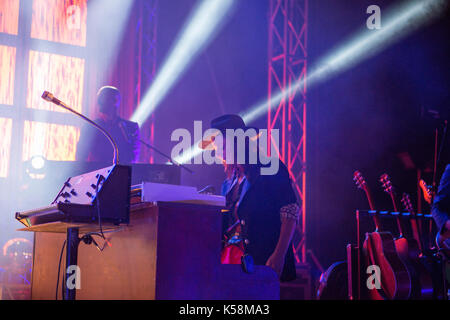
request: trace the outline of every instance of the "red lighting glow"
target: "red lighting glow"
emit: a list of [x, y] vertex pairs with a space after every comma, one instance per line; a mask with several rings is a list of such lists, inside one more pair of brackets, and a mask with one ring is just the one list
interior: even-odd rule
[[76, 147], [80, 137], [80, 132], [79, 128], [72, 126], [38, 122], [24, 121], [24, 128], [23, 155], [23, 161], [27, 161], [33, 156], [37, 155], [42, 156], [48, 160], [61, 161], [75, 161], [76, 153]]
[[5, 33], [10, 34], [17, 35], [18, 31], [19, 4], [19, 0], [0, 0], [0, 33]]
[[86, 46], [86, 32], [87, 10], [87, 0], [33, 0], [32, 22], [31, 29], [31, 37], [38, 39], [64, 43], [79, 46]]
[[0, 143], [0, 178], [6, 178], [8, 174], [9, 169], [10, 149], [11, 144], [12, 124], [12, 119], [0, 118], [0, 138], [1, 136]]
[[30, 58], [28, 76], [28, 84], [27, 107], [44, 110], [63, 112], [68, 112], [60, 108], [41, 99], [42, 92], [46, 90], [50, 91], [76, 111], [81, 112], [82, 108], [83, 87], [85, 60], [78, 58], [64, 56], [42, 52], [30, 51]]
[[0, 46], [0, 104], [13, 105], [14, 89], [14, 78], [16, 55], [16, 48], [12, 47], [4, 46]]

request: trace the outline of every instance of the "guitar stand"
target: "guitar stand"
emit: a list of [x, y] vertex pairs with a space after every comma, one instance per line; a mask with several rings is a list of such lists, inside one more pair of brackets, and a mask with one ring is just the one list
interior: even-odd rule
[[[364, 277], [365, 273], [366, 262], [363, 258], [362, 246], [360, 228], [360, 210], [356, 210], [356, 221], [357, 235], [356, 244], [347, 244], [348, 288], [348, 298], [351, 300], [363, 300], [367, 298], [367, 289]], [[434, 256], [433, 260], [436, 267], [435, 272], [439, 272], [442, 277], [441, 284], [435, 286], [435, 294], [434, 299], [441, 300], [449, 300], [450, 280], [450, 250], [439, 250]]]
[[356, 245], [352, 244], [348, 244], [346, 249], [347, 249], [348, 287], [348, 298], [351, 300], [361, 300], [362, 298], [361, 276], [362, 262], [363, 264], [362, 258], [360, 232], [360, 214], [359, 210], [356, 211], [357, 233], [357, 238]]

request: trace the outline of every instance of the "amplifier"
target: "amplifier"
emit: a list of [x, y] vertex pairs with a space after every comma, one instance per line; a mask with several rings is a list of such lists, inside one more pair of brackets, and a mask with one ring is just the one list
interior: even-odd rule
[[53, 202], [48, 207], [21, 212], [16, 213], [16, 219], [25, 225], [29, 226], [56, 221], [71, 222], [99, 223], [99, 216], [101, 221], [114, 224], [129, 223], [130, 198], [131, 176], [131, 166], [116, 165], [104, 168], [69, 178], [63, 185]]
[[[20, 185], [20, 197], [18, 197], [16, 205], [16, 211], [22, 211], [31, 208], [45, 207], [55, 199], [55, 194], [48, 191], [50, 190], [57, 191], [64, 183], [68, 177], [73, 177], [83, 175], [84, 173], [96, 171], [111, 166], [111, 163], [63, 161], [53, 161], [45, 160], [43, 168], [37, 170], [32, 167], [31, 161], [23, 162], [23, 169], [19, 183]], [[143, 182], [150, 182], [166, 184], [179, 185], [181, 178], [180, 167], [174, 165], [156, 164], [120, 164], [126, 165], [131, 167], [131, 185], [141, 184]], [[34, 175], [35, 171], [39, 174]]]

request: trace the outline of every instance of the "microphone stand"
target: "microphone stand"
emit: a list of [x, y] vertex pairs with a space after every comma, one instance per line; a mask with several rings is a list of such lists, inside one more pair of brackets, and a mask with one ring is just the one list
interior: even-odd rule
[[[113, 164], [116, 165], [119, 163], [117, 144], [109, 133], [99, 125], [84, 115], [74, 110], [58, 99], [51, 93], [47, 91], [43, 91], [42, 98], [47, 101], [51, 102], [73, 113], [88, 122], [102, 132], [107, 138], [114, 148], [114, 155]], [[67, 245], [66, 256], [66, 266], [77, 265], [78, 251], [79, 244], [82, 238], [79, 237], [79, 227], [69, 227], [66, 231], [66, 241]], [[63, 300], [75, 300], [76, 296], [76, 288], [70, 288], [67, 286], [66, 277], [64, 277], [64, 285], [62, 286], [63, 292]], [[103, 234], [101, 224], [101, 220], [99, 212], [98, 213], [99, 226], [102, 236]], [[97, 198], [97, 208], [98, 206], [98, 196]], [[98, 183], [97, 185], [97, 192], [98, 190]]]
[[155, 147], [151, 145], [140, 139], [139, 138], [139, 142], [148, 148], [155, 151], [157, 153], [165, 158], [169, 160], [169, 162], [184, 169], [190, 173], [193, 174], [194, 172], [185, 166], [175, 161], [169, 156], [159, 150]]
[[442, 138], [439, 149], [439, 153], [438, 150], [438, 129], [436, 129], [435, 138], [435, 149], [434, 162], [433, 179], [432, 186], [433, 192], [437, 192], [437, 183], [436, 179], [438, 166], [440, 164], [441, 156], [445, 144], [447, 133], [448, 122], [446, 119], [444, 122], [444, 128]]
[[109, 133], [99, 125], [98, 124], [82, 114], [74, 110], [68, 106], [63, 102], [53, 96], [54, 95], [47, 91], [44, 91], [43, 95], [42, 93], [42, 98], [47, 101], [51, 102], [71, 112], [80, 117], [84, 120], [88, 122], [99, 130], [104, 134], [111, 144], [113, 146], [114, 152], [113, 164], [116, 165], [119, 163], [119, 156], [118, 147], [116, 143]]

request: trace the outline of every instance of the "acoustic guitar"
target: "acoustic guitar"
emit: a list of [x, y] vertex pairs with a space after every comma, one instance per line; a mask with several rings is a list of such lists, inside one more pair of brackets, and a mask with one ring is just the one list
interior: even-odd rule
[[[380, 268], [381, 278], [381, 288], [368, 290], [369, 299], [376, 300], [408, 299], [411, 292], [411, 281], [409, 273], [405, 265], [398, 255], [396, 250], [394, 238], [391, 233], [381, 230], [381, 225], [376, 213], [373, 217], [375, 225], [375, 231], [371, 233], [366, 233], [365, 239], [363, 245], [363, 251], [367, 266], [372, 265], [376, 265]], [[370, 190], [365, 180], [359, 171], [355, 171], [354, 176], [354, 180], [357, 186], [365, 192], [371, 210], [375, 210], [374, 204]]]
[[385, 173], [380, 177], [380, 181], [382, 185], [384, 191], [390, 196], [395, 214], [396, 214], [397, 229], [399, 234], [397, 238], [395, 239], [397, 251], [401, 257], [407, 257], [411, 254], [413, 256], [421, 254], [419, 243], [414, 239], [413, 234], [412, 228], [410, 224], [410, 219], [402, 219], [400, 212], [400, 207], [398, 201], [397, 195], [391, 182], [389, 175]]
[[424, 266], [426, 265], [430, 266], [433, 262], [429, 260], [427, 256], [423, 254], [422, 244], [423, 242], [422, 237], [422, 233], [420, 229], [420, 224], [417, 223], [417, 216], [411, 201], [409, 194], [403, 193], [401, 201], [404, 207], [410, 214], [410, 220], [413, 233], [415, 239], [419, 245], [420, 249], [420, 253], [415, 252], [413, 251], [409, 252], [409, 258], [412, 259], [415, 268], [418, 273], [419, 283], [420, 287], [419, 289], [417, 298], [424, 299], [433, 299], [434, 295], [434, 291], [433, 278], [431, 272]]
[[[411, 299], [431, 299], [433, 295], [433, 285], [431, 276], [426, 268], [422, 265], [421, 256], [421, 247], [419, 243], [417, 226], [415, 217], [415, 213], [411, 205], [407, 208], [411, 216], [406, 218], [401, 216], [397, 195], [391, 182], [390, 178], [387, 174], [383, 174], [380, 178], [384, 191], [389, 194], [392, 201], [393, 207], [396, 214], [396, 218], [399, 235], [395, 240], [395, 245], [397, 252], [408, 270], [411, 280]], [[405, 194], [403, 198], [405, 204], [411, 203], [410, 202], [409, 196]]]

